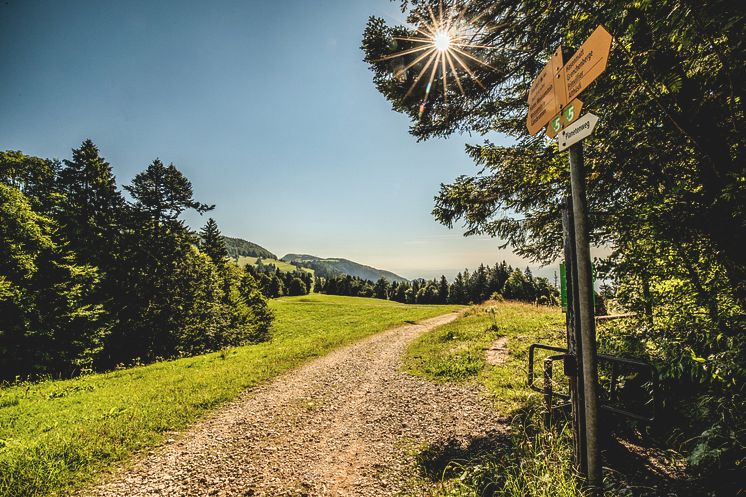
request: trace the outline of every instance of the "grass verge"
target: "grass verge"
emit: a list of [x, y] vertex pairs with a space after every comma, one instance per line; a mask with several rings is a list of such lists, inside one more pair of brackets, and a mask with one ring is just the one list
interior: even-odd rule
[[335, 348], [407, 321], [416, 321], [455, 310], [459, 306], [436, 306], [404, 305], [381, 300], [320, 295], [276, 299], [270, 303], [276, 315], [271, 342], [229, 349], [219, 352], [68, 380], [53, 380], [30, 384], [22, 384], [0, 389], [0, 497], [16, 497], [54, 495], [65, 493], [90, 481], [113, 464], [125, 460], [137, 451], [159, 444], [169, 432], [183, 428], [213, 408], [252, 387], [310, 359], [324, 354]]
[[[510, 433], [504, 439], [483, 450], [449, 462], [438, 475], [436, 495], [453, 497], [480, 496], [520, 497], [529, 496], [576, 497], [580, 494], [577, 477], [572, 467], [572, 443], [567, 428], [549, 432], [541, 427], [540, 398], [527, 387], [527, 356], [530, 343], [562, 344], [564, 336], [564, 317], [558, 309], [511, 302], [491, 302], [468, 310], [461, 318], [422, 336], [409, 347], [403, 366], [411, 373], [436, 381], [479, 381], [494, 401], [496, 409], [512, 418]], [[508, 352], [499, 364], [489, 365], [485, 359], [486, 351], [497, 340], [507, 344]], [[427, 447], [420, 456], [421, 464], [427, 457]]]

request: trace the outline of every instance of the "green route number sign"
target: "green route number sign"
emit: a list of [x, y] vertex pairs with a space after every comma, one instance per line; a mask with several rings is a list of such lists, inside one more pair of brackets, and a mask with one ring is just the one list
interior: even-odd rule
[[[567, 311], [568, 300], [567, 291], [566, 267], [564, 262], [560, 262], [560, 289], [561, 305], [562, 311], [566, 313]], [[592, 272], [592, 278], [593, 284], [595, 287], [595, 268]], [[594, 308], [596, 301], [596, 293], [594, 289], [593, 296], [593, 300]]]
[[582, 109], [583, 103], [582, 101], [576, 98], [564, 107], [561, 112], [551, 119], [546, 131], [546, 135], [550, 138], [555, 138], [558, 133], [567, 126], [573, 123], [580, 115]]

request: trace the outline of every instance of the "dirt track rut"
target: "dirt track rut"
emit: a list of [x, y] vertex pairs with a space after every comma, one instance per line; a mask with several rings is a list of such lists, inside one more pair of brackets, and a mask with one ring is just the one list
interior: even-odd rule
[[171, 442], [152, 452], [129, 469], [120, 471], [83, 494], [96, 497], [147, 496], [302, 496], [364, 496], [427, 495], [430, 485], [418, 476], [416, 453], [424, 448], [442, 445], [465, 446], [474, 440], [492, 436], [502, 428], [499, 417], [480, 397], [476, 387], [430, 383], [400, 371], [401, 358], [408, 344], [421, 334], [456, 318], [457, 314], [447, 314], [414, 324], [401, 326], [370, 337], [305, 364], [245, 394], [179, 435]]

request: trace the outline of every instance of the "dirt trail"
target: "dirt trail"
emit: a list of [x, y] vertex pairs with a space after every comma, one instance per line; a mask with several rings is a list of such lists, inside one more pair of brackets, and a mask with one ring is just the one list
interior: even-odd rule
[[453, 313], [385, 331], [315, 360], [247, 393], [181, 434], [176, 440], [152, 452], [132, 468], [115, 474], [109, 481], [84, 493], [91, 496], [253, 496], [302, 495], [361, 496], [426, 495], [428, 484], [411, 484], [417, 472], [415, 454], [424, 448], [434, 446], [465, 447], [476, 439], [490, 437], [502, 429], [499, 418], [480, 397], [476, 387], [435, 384], [400, 372], [400, 361], [407, 345], [422, 333], [458, 317]]

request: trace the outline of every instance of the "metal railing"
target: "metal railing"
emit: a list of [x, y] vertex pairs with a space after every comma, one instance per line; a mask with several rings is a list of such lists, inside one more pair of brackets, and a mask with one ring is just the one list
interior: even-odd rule
[[[655, 371], [652, 365], [646, 362], [602, 354], [597, 354], [599, 367], [604, 363], [609, 364], [610, 372], [608, 386], [608, 390], [603, 390], [607, 398], [601, 400], [600, 406], [603, 410], [643, 422], [649, 423], [655, 421], [655, 412], [657, 385]], [[577, 374], [575, 356], [568, 354], [565, 348], [536, 343], [529, 346], [528, 384], [531, 389], [543, 394], [547, 408], [547, 423], [551, 418], [552, 410], [566, 405], [553, 406], [554, 397], [570, 401], [569, 392], [557, 391], [553, 388], [553, 363], [562, 359], [564, 375], [572, 377]], [[643, 412], [620, 407], [612, 403], [619, 400], [619, 374], [621, 368], [625, 368], [632, 372], [640, 373], [648, 378], [651, 386], [649, 398], [642, 404], [650, 407]], [[543, 365], [543, 387], [537, 386], [534, 381], [534, 366], [536, 350], [544, 350], [557, 353], [544, 358]]]

